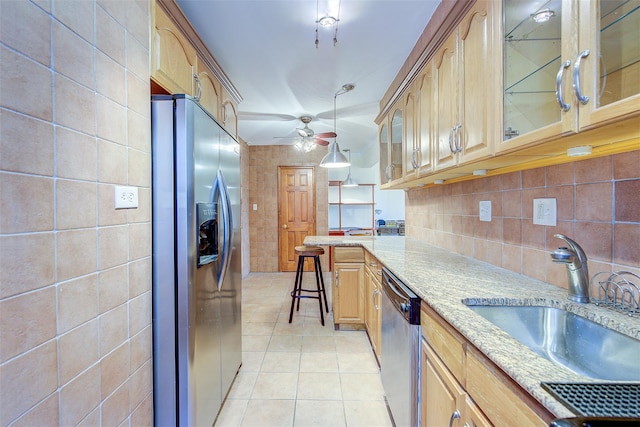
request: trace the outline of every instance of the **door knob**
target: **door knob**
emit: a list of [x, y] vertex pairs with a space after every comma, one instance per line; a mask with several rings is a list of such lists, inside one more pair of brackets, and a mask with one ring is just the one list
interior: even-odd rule
[[284, 229], [288, 229], [288, 225], [287, 224], [283, 224], [282, 228]]

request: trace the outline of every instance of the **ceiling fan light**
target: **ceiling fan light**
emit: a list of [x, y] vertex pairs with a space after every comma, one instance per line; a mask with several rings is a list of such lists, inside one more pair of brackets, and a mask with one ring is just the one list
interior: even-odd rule
[[337, 142], [332, 142], [329, 146], [328, 153], [324, 156], [319, 165], [320, 167], [329, 168], [338, 168], [349, 167], [350, 163], [345, 156], [341, 153]]
[[318, 22], [322, 27], [326, 28], [334, 26], [337, 22], [338, 21], [335, 17], [331, 16], [324, 16], [318, 20]]

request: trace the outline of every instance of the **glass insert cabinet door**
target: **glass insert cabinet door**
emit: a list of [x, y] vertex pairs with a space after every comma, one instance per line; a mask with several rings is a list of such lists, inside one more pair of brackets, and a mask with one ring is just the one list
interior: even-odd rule
[[557, 133], [578, 131], [591, 125], [637, 111], [640, 91], [640, 0], [503, 0], [503, 40], [503, 141], [558, 124]]
[[388, 127], [386, 123], [380, 126], [379, 135], [379, 153], [380, 159], [379, 163], [380, 169], [380, 183], [384, 184], [388, 183], [391, 179], [389, 172], [389, 142]]

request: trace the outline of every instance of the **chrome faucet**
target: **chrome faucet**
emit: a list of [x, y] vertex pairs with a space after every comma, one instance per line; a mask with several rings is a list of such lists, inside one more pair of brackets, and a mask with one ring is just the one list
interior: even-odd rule
[[552, 262], [563, 263], [567, 266], [568, 286], [568, 299], [580, 303], [587, 303], [590, 301], [589, 294], [589, 278], [587, 262], [587, 256], [579, 244], [566, 236], [561, 234], [556, 234], [553, 236], [564, 241], [569, 245], [569, 248], [565, 247], [560, 247], [551, 253]]

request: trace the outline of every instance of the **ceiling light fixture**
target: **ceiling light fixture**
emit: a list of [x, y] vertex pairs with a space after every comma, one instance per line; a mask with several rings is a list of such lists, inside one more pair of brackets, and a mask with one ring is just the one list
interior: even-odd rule
[[338, 7], [336, 16], [326, 15], [320, 18], [319, 11], [319, 0], [317, 0], [316, 21], [316, 28], [315, 32], [316, 34], [315, 43], [315, 47], [318, 48], [319, 42], [318, 29], [320, 25], [324, 28], [330, 28], [335, 26], [335, 30], [333, 40], [333, 44], [335, 48], [337, 41], [338, 25], [340, 14], [341, 4], [341, 0], [338, 1]]
[[342, 187], [354, 187], [358, 186], [357, 182], [356, 181], [352, 179], [351, 172], [351, 165], [350, 154], [351, 150], [349, 149], [342, 150], [348, 153], [348, 160], [350, 164], [348, 174], [346, 178], [342, 183]]
[[311, 151], [314, 150], [317, 145], [313, 139], [314, 138], [306, 137], [302, 137], [300, 140], [295, 143], [294, 147], [300, 151], [301, 151], [306, 153]]
[[555, 12], [549, 8], [545, 8], [545, 9], [540, 10], [535, 13], [531, 15], [531, 18], [534, 22], [539, 23], [543, 23], [549, 21], [551, 17], [555, 16]]
[[[350, 166], [350, 162], [340, 151], [336, 136], [333, 142], [331, 142], [328, 148], [328, 154], [324, 156], [319, 165], [320, 166], [326, 168], [341, 168]], [[340, 90], [335, 93], [334, 98], [334, 133], [337, 133], [337, 115], [336, 100], [337, 96], [347, 93], [356, 87], [352, 84], [344, 84]]]

